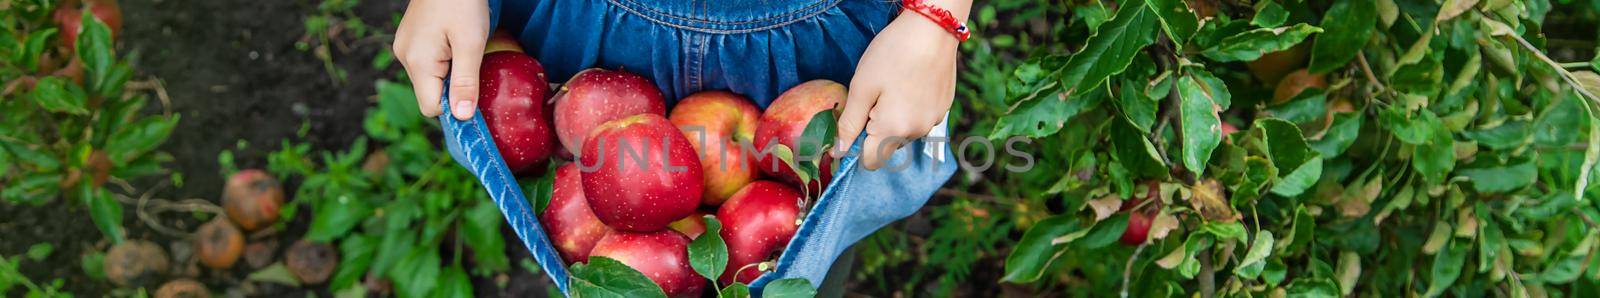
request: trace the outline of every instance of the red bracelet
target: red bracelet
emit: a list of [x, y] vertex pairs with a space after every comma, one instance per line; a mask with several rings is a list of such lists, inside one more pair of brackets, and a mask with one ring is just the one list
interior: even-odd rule
[[965, 23], [957, 20], [950, 11], [927, 3], [923, 0], [903, 0], [901, 9], [902, 13], [906, 10], [910, 10], [922, 15], [933, 21], [955, 36], [960, 41], [966, 41], [970, 36], [970, 32]]

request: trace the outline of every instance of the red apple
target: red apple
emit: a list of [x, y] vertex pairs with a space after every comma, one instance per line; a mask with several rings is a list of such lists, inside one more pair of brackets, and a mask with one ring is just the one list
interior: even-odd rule
[[669, 224], [668, 228], [678, 232], [686, 236], [692, 240], [696, 239], [706, 231], [707, 227], [704, 218], [708, 213], [701, 211], [695, 211], [695, 212], [683, 218]]
[[665, 116], [666, 108], [662, 94], [650, 80], [638, 75], [620, 70], [610, 70], [594, 68], [581, 71], [565, 84], [553, 98], [555, 110], [555, 123], [559, 140], [568, 152], [580, 153], [586, 138], [596, 127], [605, 122], [634, 115], [646, 113]]
[[742, 145], [751, 143], [762, 111], [744, 97], [725, 91], [708, 91], [693, 94], [678, 102], [670, 114], [670, 121], [679, 127], [698, 152], [705, 176], [706, 189], [701, 202], [707, 205], [719, 205], [745, 185], [759, 178], [760, 172], [752, 166], [754, 162], [742, 149]]
[[589, 205], [600, 220], [615, 229], [639, 232], [655, 231], [664, 228], [671, 222], [693, 213], [701, 200], [703, 188], [702, 168], [693, 147], [680, 131], [662, 116], [654, 114], [640, 114], [604, 123], [595, 129], [586, 140], [579, 157], [582, 186]]
[[556, 140], [551, 119], [552, 115], [546, 107], [545, 100], [550, 90], [540, 63], [526, 54], [515, 51], [500, 51], [487, 54], [482, 59], [479, 106], [490, 133], [507, 165], [515, 173], [526, 174], [544, 170], [548, 161], [555, 153]]
[[254, 231], [272, 224], [279, 218], [279, 210], [284, 201], [284, 193], [278, 181], [265, 172], [257, 169], [246, 169], [232, 175], [226, 183], [223, 196], [223, 206], [228, 218], [245, 231]]
[[736, 273], [738, 282], [749, 283], [762, 274], [755, 266], [750, 266], [776, 257], [793, 237], [799, 226], [801, 193], [785, 184], [769, 181], [756, 181], [743, 188], [725, 203], [717, 212], [717, 217], [724, 226], [720, 233], [727, 245], [729, 254], [728, 267], [719, 280], [724, 284], [731, 284]]
[[76, 0], [70, 0], [59, 3], [52, 17], [60, 28], [59, 44], [69, 52], [74, 52], [76, 40], [82, 29], [82, 10], [88, 8], [94, 16], [108, 27], [113, 38], [119, 33], [122, 26], [122, 15], [118, 3], [114, 0], [89, 0], [81, 2]]
[[660, 230], [652, 232], [641, 233], [622, 231], [615, 231], [602, 238], [595, 246], [591, 256], [601, 256], [614, 259], [642, 273], [661, 288], [668, 297], [699, 297], [705, 286], [705, 280], [692, 270], [687, 253], [688, 238], [674, 231], [668, 230]]
[[547, 206], [541, 214], [540, 219], [554, 244], [567, 264], [585, 262], [596, 243], [611, 230], [597, 218], [589, 206], [583, 191], [577, 166], [569, 163], [557, 169], [553, 186], [553, 193]]
[[[846, 86], [827, 80], [813, 80], [796, 86], [779, 95], [766, 109], [759, 122], [754, 141], [759, 152], [771, 152], [770, 144], [781, 144], [795, 150], [809, 121], [818, 112], [834, 109], [836, 105], [843, 102], [847, 94]], [[754, 154], [758, 157], [757, 166], [767, 175], [777, 177], [793, 185], [800, 185], [801, 181], [796, 173], [771, 154]], [[814, 178], [808, 188], [814, 192], [820, 192], [822, 187], [832, 179], [832, 160], [824, 154], [811, 158], [820, 158], [819, 178]], [[830, 143], [835, 140], [805, 140], [806, 144], [819, 145]], [[801, 156], [796, 156], [796, 162], [800, 162]]]
[[524, 50], [514, 35], [506, 31], [498, 30], [492, 34], [490, 38], [486, 43], [485, 53], [494, 53], [503, 51], [524, 52]]
[[1151, 214], [1140, 212], [1132, 212], [1130, 214], [1126, 228], [1119, 239], [1121, 243], [1132, 246], [1137, 246], [1146, 242], [1153, 219]]

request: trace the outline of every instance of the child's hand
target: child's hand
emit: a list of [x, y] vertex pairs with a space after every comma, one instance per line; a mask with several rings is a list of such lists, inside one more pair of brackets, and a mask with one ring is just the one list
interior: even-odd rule
[[439, 102], [446, 74], [450, 77], [450, 92], [453, 115], [460, 120], [468, 120], [473, 116], [479, 91], [479, 68], [489, 31], [489, 13], [486, 0], [467, 1], [451, 0], [412, 0], [397, 29], [393, 46], [393, 54], [405, 68], [414, 88], [421, 113], [432, 118], [443, 113]]
[[[934, 22], [915, 12], [905, 11], [874, 38], [861, 58], [850, 86], [846, 103], [838, 123], [838, 138], [833, 155], [840, 158], [864, 129], [867, 135], [862, 146], [861, 165], [870, 170], [876, 170], [901, 146], [914, 139], [922, 137], [943, 120], [952, 103], [956, 80], [957, 38]], [[952, 4], [940, 6], [950, 10], [963, 20], [970, 0], [932, 1]]]

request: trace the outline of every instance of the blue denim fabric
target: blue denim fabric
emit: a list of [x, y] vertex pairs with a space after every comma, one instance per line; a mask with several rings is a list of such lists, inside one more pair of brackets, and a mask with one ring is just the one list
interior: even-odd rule
[[542, 63], [552, 81], [560, 82], [589, 67], [620, 68], [652, 78], [670, 101], [700, 90], [727, 90], [747, 96], [763, 108], [784, 89], [812, 79], [827, 79], [847, 84], [860, 57], [873, 36], [891, 20], [897, 9], [897, 1], [861, 0], [729, 1], [691, 0], [609, 0], [571, 1], [505, 0], [499, 7], [491, 7], [505, 18], [496, 25], [518, 36], [527, 51]]
[[[746, 95], [763, 107], [784, 89], [808, 80], [823, 78], [846, 83], [871, 37], [887, 23], [895, 8], [892, 3], [873, 0], [813, 0], [785, 2], [636, 0], [566, 1], [490, 0], [492, 25], [513, 29], [527, 50], [541, 61], [553, 81], [563, 81], [582, 69], [593, 67], [624, 68], [652, 78], [671, 100], [697, 91], [723, 89]], [[778, 260], [776, 268], [755, 281], [751, 288], [759, 294], [765, 283], [784, 278], [803, 278], [819, 286], [834, 260], [852, 244], [891, 222], [915, 213], [958, 168], [948, 142], [941, 140], [949, 129], [942, 124], [925, 140], [916, 140], [894, 153], [884, 170], [870, 171], [858, 168], [855, 154], [839, 160], [833, 180], [819, 197]], [[483, 184], [519, 238], [564, 294], [567, 290], [568, 273], [515, 180], [498, 153], [480, 116], [464, 122], [449, 116], [449, 104], [442, 104], [446, 111], [440, 119], [448, 152]], [[859, 137], [853, 152], [861, 152]], [[440, 101], [448, 103], [448, 93]]]

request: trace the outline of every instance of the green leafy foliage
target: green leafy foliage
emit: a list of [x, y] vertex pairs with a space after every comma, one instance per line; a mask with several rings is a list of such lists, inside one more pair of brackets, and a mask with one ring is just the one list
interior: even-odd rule
[[38, 206], [63, 198], [71, 200], [69, 206], [86, 215], [108, 240], [119, 244], [124, 238], [123, 219], [124, 209], [118, 196], [131, 196], [133, 191], [122, 188], [114, 190], [106, 188], [109, 182], [147, 180], [156, 177], [169, 176], [174, 184], [181, 185], [181, 177], [164, 168], [174, 157], [157, 150], [177, 127], [179, 116], [171, 114], [148, 115], [145, 97], [151, 90], [125, 88], [133, 75], [129, 62], [117, 54], [110, 28], [85, 10], [72, 47], [66, 47], [65, 35], [49, 15], [54, 11], [55, 1], [12, 1], [0, 6], [0, 116], [0, 159], [0, 203]]
[[[367, 276], [384, 278], [394, 283], [395, 293], [403, 297], [471, 295], [470, 275], [491, 276], [510, 270], [511, 261], [505, 254], [507, 243], [500, 231], [505, 218], [477, 183], [463, 183], [477, 180], [446, 155], [440, 154], [444, 149], [433, 140], [438, 128], [417, 116], [417, 105], [409, 86], [381, 79], [374, 86], [378, 98], [376, 106], [369, 109], [362, 124], [367, 134], [340, 152], [313, 152], [308, 145], [285, 141], [280, 149], [268, 155], [268, 171], [298, 183], [294, 201], [284, 208], [309, 208], [310, 224], [305, 237], [312, 240], [337, 243], [343, 259], [336, 269], [330, 284], [331, 289], [346, 289], [357, 286]], [[539, 177], [530, 177], [521, 184], [530, 186], [529, 199], [548, 201], [552, 170]]]
[[[1191, 1], [1085, 2], [1002, 1], [977, 6], [976, 28], [1016, 32], [1007, 22], [983, 17], [1037, 11], [1059, 26], [1029, 30], [1030, 48], [1017, 49], [982, 40], [962, 45], [971, 66], [962, 70], [959, 132], [996, 139], [1031, 137], [1037, 166], [1029, 171], [963, 173], [940, 193], [951, 200], [933, 205], [934, 213], [975, 207], [990, 214], [1006, 214], [997, 229], [1010, 229], [1005, 258], [987, 263], [1004, 268], [1000, 280], [1042, 295], [1210, 296], [1367, 296], [1586, 295], [1600, 282], [1594, 262], [1596, 235], [1593, 176], [1600, 154], [1593, 90], [1600, 82], [1591, 72], [1590, 46], [1552, 42], [1568, 27], [1590, 25], [1590, 7], [1550, 1]], [[1158, 185], [1158, 196], [1139, 205], [1159, 215], [1143, 248], [1113, 242], [1128, 225], [1126, 200], [1143, 198], [1148, 185]], [[1304, 68], [1327, 83], [1274, 103], [1278, 79], [1257, 73], [1265, 62], [1289, 57], [1283, 73]], [[958, 250], [928, 244], [934, 235], [880, 231], [865, 247], [915, 245], [925, 251]], [[946, 261], [884, 250], [870, 253], [866, 264]], [[1191, 13], [1198, 23], [1191, 32], [1181, 12]], [[911, 287], [887, 287], [888, 291], [925, 291]]]

